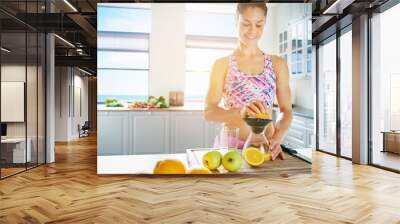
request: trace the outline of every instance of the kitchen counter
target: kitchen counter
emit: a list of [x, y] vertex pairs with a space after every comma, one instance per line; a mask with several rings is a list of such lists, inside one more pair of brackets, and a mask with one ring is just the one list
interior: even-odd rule
[[[152, 174], [155, 164], [160, 160], [169, 158], [179, 160], [183, 162], [187, 168], [191, 168], [188, 164], [188, 157], [186, 153], [179, 153], [175, 154], [158, 154], [136, 155], [97, 156], [97, 174], [133, 174], [144, 175]], [[212, 176], [241, 175], [250, 175], [273, 176], [285, 176], [297, 174], [311, 173], [311, 164], [288, 154], [286, 154], [286, 159], [282, 160], [278, 159], [274, 161], [265, 162], [261, 167], [251, 168], [244, 162], [241, 171], [234, 173], [221, 173], [215, 174]]]
[[[106, 107], [103, 105], [98, 105], [97, 111], [102, 112], [127, 112], [131, 111], [136, 112], [143, 111], [147, 111], [151, 112], [152, 111], [156, 112], [169, 111], [176, 111], [199, 112], [204, 111], [204, 104], [202, 103], [187, 103], [183, 106], [178, 107], [160, 108], [132, 108], [132, 109], [124, 107]], [[314, 115], [313, 110], [305, 108], [298, 106], [293, 106], [293, 114], [307, 118], [313, 119]], [[278, 112], [279, 112], [279, 108], [276, 106], [272, 109]]]
[[314, 114], [313, 110], [297, 106], [296, 106], [294, 107], [293, 108], [293, 114], [296, 115], [301, 116], [307, 118], [313, 119], [314, 118]]
[[[295, 115], [307, 118], [312, 119], [314, 118], [314, 114], [313, 110], [306, 108], [298, 106], [293, 105], [292, 109], [293, 113], [293, 115]], [[276, 106], [274, 106], [273, 110], [277, 112], [279, 112], [279, 108]]]
[[105, 107], [105, 105], [98, 105], [97, 107], [97, 111], [102, 112], [127, 112], [132, 111], [136, 112], [141, 111], [153, 111], [157, 112], [168, 111], [184, 111], [191, 112], [204, 111], [204, 104], [202, 103], [187, 103], [183, 106], [174, 107], [172, 106], [168, 108], [137, 108], [117, 107]]

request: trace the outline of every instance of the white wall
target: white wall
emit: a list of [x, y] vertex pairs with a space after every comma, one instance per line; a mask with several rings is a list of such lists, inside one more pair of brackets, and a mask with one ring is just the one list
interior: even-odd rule
[[55, 127], [55, 141], [68, 141], [68, 126], [67, 122], [68, 112], [68, 84], [69, 86], [68, 67], [56, 67], [55, 70]]
[[[274, 11], [275, 27], [275, 40], [274, 46], [276, 47], [274, 52], [277, 53], [278, 51], [277, 46], [278, 48], [278, 34], [284, 30], [287, 30], [290, 24], [297, 22], [302, 19], [304, 19], [305, 11], [305, 5], [301, 3], [297, 4], [291, 3], [284, 4], [277, 4], [276, 7], [269, 11]], [[292, 101], [296, 106], [300, 106], [309, 109], [313, 110], [314, 106], [313, 101], [313, 87], [314, 87], [312, 78], [298, 77], [291, 77]]]
[[[78, 124], [83, 125], [84, 122], [88, 120], [88, 78], [81, 75], [83, 75], [79, 70], [68, 67], [57, 67], [55, 72], [56, 76], [55, 87], [56, 85], [55, 98], [55, 141], [67, 141], [78, 138]], [[80, 88], [81, 94], [82, 117], [78, 107], [79, 103], [75, 95]], [[75, 106], [74, 103], [74, 97], [75, 99]]]
[[[36, 122], [37, 118], [36, 111], [37, 104], [36, 91], [36, 67], [30, 66], [25, 67], [25, 65], [11, 64], [1, 65], [1, 81], [11, 81], [26, 82], [26, 71], [28, 77], [29, 85], [27, 89], [27, 105], [28, 137], [31, 133], [35, 133], [36, 138]], [[25, 137], [25, 122], [7, 122], [7, 133], [8, 137]], [[1, 110], [7, 110], [7, 108], [1, 108]], [[31, 76], [34, 74], [35, 78]]]
[[149, 94], [158, 96], [162, 95], [168, 97], [169, 91], [177, 90], [181, 91], [185, 91], [185, 33], [184, 18], [185, 4], [174, 3], [176, 4], [169, 3], [167, 4], [152, 4], [152, 25], [150, 37], [150, 63], [149, 86]]
[[[43, 83], [44, 73], [43, 75], [40, 65], [39, 67], [28, 65], [26, 68], [25, 64], [10, 63], [1, 65], [1, 81], [11, 81], [24, 82], [26, 85], [26, 108], [23, 107], [22, 110], [26, 110], [26, 114], [27, 118], [25, 122], [7, 122], [7, 137], [12, 138], [24, 138], [25, 134], [29, 140], [30, 138], [32, 157], [36, 162], [36, 156], [38, 152], [39, 163], [44, 163], [44, 153], [44, 124], [45, 126], [44, 118], [44, 92]], [[10, 108], [1, 108], [1, 110], [10, 110]], [[7, 97], [6, 95], [1, 97]], [[8, 111], [12, 113], [14, 111]]]
[[262, 38], [259, 42], [259, 46], [262, 50], [268, 54], [277, 54], [278, 50], [277, 29], [277, 25], [278, 21], [276, 19], [277, 15], [278, 17], [277, 10], [277, 4], [268, 4], [268, 11], [266, 21]]

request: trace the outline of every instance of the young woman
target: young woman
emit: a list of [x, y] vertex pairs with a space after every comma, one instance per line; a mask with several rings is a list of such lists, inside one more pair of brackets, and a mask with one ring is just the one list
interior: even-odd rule
[[[281, 58], [277, 56], [265, 54], [258, 46], [258, 42], [262, 35], [266, 20], [267, 10], [265, 3], [239, 3], [237, 7], [238, 45], [231, 55], [216, 60], [213, 66], [210, 78], [210, 82], [206, 98], [205, 115], [206, 119], [210, 121], [223, 123], [227, 128], [239, 128], [239, 148], [243, 147], [244, 142], [249, 134], [249, 130], [242, 117], [246, 115], [253, 116], [257, 113], [266, 113], [269, 119], [272, 119], [272, 113], [273, 103], [276, 96], [281, 114], [276, 122], [275, 127], [271, 124], [267, 126], [264, 133], [269, 141], [269, 148], [273, 160], [279, 156], [281, 159], [285, 159], [280, 145], [290, 125], [292, 119], [291, 96], [287, 63]], [[218, 106], [222, 98], [224, 109]]]

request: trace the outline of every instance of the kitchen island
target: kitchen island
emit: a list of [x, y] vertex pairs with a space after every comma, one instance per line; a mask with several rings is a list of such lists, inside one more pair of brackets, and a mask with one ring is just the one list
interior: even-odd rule
[[155, 108], [150, 109], [136, 108], [132, 109], [126, 108], [109, 108], [99, 107], [97, 115], [98, 129], [98, 155], [129, 155], [152, 154], [164, 154], [185, 153], [187, 148], [205, 148], [213, 146], [215, 138], [220, 132], [221, 124], [206, 121], [204, 117], [204, 108], [200, 105], [185, 105], [185, 107]]

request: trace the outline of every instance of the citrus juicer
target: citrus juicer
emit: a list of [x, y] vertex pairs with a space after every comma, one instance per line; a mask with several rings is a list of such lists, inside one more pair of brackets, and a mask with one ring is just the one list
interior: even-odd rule
[[251, 131], [244, 144], [243, 149], [246, 149], [250, 147], [253, 147], [258, 149], [263, 153], [267, 152], [268, 148], [267, 148], [269, 144], [267, 139], [264, 134], [265, 127], [273, 120], [269, 119], [247, 117], [244, 120], [250, 129]]

